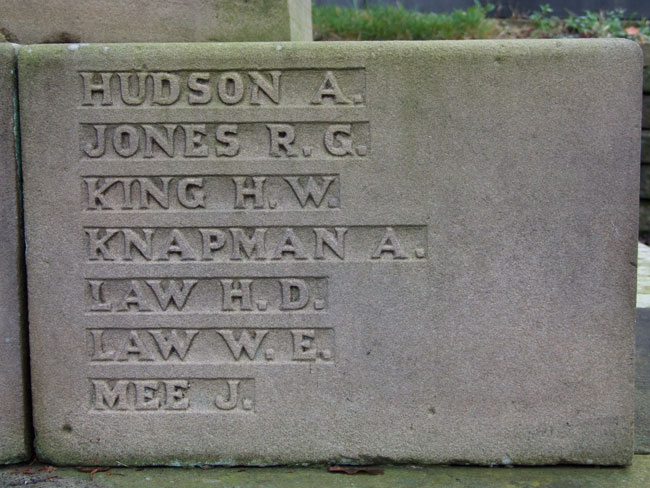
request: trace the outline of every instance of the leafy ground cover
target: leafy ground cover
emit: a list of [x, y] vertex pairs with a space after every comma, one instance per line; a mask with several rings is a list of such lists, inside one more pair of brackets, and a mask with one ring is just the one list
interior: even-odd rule
[[379, 5], [363, 8], [329, 6], [313, 7], [314, 40], [431, 40], [458, 39], [592, 37], [622, 37], [644, 42], [650, 40], [650, 19], [637, 18], [621, 9], [595, 12], [587, 11], [579, 15], [568, 11], [565, 17], [560, 17], [546, 3], [527, 17], [520, 16], [507, 19], [495, 19], [488, 15], [495, 8], [491, 5], [483, 6], [477, 3], [473, 6], [446, 13], [421, 13], [400, 7]]

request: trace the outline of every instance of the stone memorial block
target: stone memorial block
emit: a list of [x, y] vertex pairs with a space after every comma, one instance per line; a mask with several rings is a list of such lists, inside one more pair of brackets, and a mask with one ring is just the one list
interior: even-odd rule
[[14, 133], [17, 129], [14, 116], [17, 100], [15, 100], [15, 62], [14, 47], [7, 43], [0, 43], [0, 226], [2, 233], [0, 246], [0, 463], [18, 462], [27, 459], [30, 454], [30, 440], [27, 422], [27, 386], [25, 382], [24, 370], [27, 363], [25, 355], [26, 339], [23, 307], [24, 303], [23, 248], [18, 203], [18, 180], [16, 158], [16, 142]]
[[261, 41], [312, 41], [311, 0], [140, 0], [136, 2], [128, 0], [0, 0], [0, 33], [9, 41], [20, 43], [133, 42]]
[[555, 40], [551, 41], [186, 45], [24, 46], [19, 57], [34, 412], [37, 452], [50, 462], [80, 464], [255, 464], [340, 461], [511, 464], [577, 463], [627, 464], [633, 452], [635, 268], [639, 177], [641, 52], [633, 42], [617, 40]]

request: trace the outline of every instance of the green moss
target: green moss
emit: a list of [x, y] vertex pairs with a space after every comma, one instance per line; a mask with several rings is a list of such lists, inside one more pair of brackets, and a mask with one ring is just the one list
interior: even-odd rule
[[[570, 466], [531, 468], [490, 468], [447, 466], [425, 467], [384, 467], [384, 474], [373, 476], [363, 474], [351, 475], [328, 473], [325, 467], [302, 468], [296, 467], [258, 468], [216, 468], [212, 469], [150, 468], [139, 470], [124, 468], [112, 469], [108, 472], [98, 472], [93, 475], [93, 486], [131, 488], [147, 486], [165, 488], [193, 488], [199, 486], [214, 486], [224, 488], [247, 488], [260, 487], [305, 488], [314, 486], [371, 488], [410, 488], [436, 486], [448, 488], [614, 488], [622, 486], [630, 488], [646, 488], [650, 480], [650, 456], [635, 456], [633, 465], [629, 468], [574, 467]], [[45, 486], [58, 487], [87, 486], [90, 475], [71, 468], [58, 468], [54, 473], [58, 478], [50, 480]], [[50, 473], [38, 470], [42, 467], [35, 464], [32, 469], [33, 474], [12, 474], [16, 467], [0, 468], [0, 485], [21, 484], [23, 480], [31, 480], [38, 477], [44, 478]]]

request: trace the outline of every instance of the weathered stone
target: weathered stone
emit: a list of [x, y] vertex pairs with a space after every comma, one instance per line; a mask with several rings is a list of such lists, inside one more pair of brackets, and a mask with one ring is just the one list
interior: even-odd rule
[[9, 41], [21, 43], [133, 42], [262, 41], [312, 41], [311, 12], [311, 0], [141, 0], [135, 3], [131, 0], [46, 0], [0, 0], [0, 31]]
[[641, 53], [636, 43], [620, 40], [557, 40], [553, 41], [186, 45], [26, 46], [19, 53], [34, 410], [38, 453], [55, 463], [148, 464], [323, 462], [332, 460], [507, 464], [628, 464], [633, 452], [635, 273], [639, 176]]
[[26, 363], [25, 351], [26, 343], [23, 308], [24, 296], [23, 258], [20, 220], [18, 208], [18, 183], [14, 131], [15, 56], [13, 46], [6, 43], [0, 43], [0, 228], [2, 232], [0, 242], [0, 399], [0, 463], [10, 463], [27, 459], [30, 454], [30, 441], [27, 423], [26, 405], [27, 387], [24, 376]]

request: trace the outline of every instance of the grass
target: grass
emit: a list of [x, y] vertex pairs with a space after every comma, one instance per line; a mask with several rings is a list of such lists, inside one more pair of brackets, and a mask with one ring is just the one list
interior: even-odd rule
[[586, 11], [580, 15], [569, 12], [565, 18], [558, 17], [548, 5], [543, 5], [529, 16], [507, 19], [495, 19], [487, 16], [494, 6], [482, 6], [477, 2], [474, 6], [445, 13], [424, 13], [408, 10], [402, 7], [376, 5], [365, 8], [326, 6], [313, 8], [314, 40], [434, 40], [457, 39], [520, 38], [597, 37], [623, 37], [640, 41], [650, 41], [650, 21], [646, 19], [635, 19], [620, 9], [597, 12]]
[[496, 20], [487, 18], [487, 13], [493, 8], [476, 5], [465, 9], [461, 9], [448, 13], [421, 13], [394, 6], [373, 6], [363, 9], [328, 6], [313, 8], [313, 21], [316, 40], [422, 40], [487, 38], [497, 36], [499, 29]]

